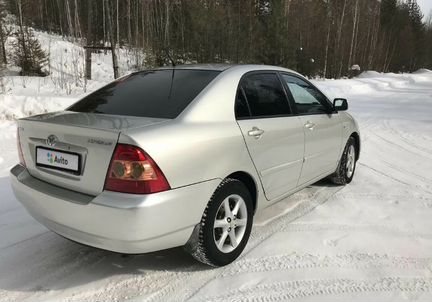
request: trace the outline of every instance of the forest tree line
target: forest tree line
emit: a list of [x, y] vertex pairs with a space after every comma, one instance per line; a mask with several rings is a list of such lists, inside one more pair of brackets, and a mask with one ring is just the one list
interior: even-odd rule
[[[271, 64], [288, 67], [310, 76], [320, 76], [337, 78], [348, 75], [355, 69], [389, 72], [408, 72], [423, 68], [432, 68], [432, 21], [430, 16], [425, 22], [417, 0], [197, 0], [3, 0], [3, 10], [15, 15], [21, 26], [56, 33], [85, 45], [100, 46], [130, 47], [146, 53], [148, 59], [136, 68], [171, 64], [171, 59], [178, 64], [186, 62], [206, 63], [210, 62]], [[4, 44], [6, 33], [3, 24], [4, 14], [0, 12], [0, 43]], [[4, 48], [0, 47], [0, 62], [4, 56]]]

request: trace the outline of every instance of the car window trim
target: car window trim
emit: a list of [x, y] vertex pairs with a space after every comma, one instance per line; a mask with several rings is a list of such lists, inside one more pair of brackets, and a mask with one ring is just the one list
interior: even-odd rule
[[[332, 104], [325, 94], [321, 92], [321, 90], [314, 85], [308, 80], [299, 76], [296, 74], [288, 72], [281, 71], [279, 72], [278, 72], [281, 79], [285, 88], [289, 94], [290, 98], [290, 101], [294, 104], [295, 108], [296, 115], [302, 116], [311, 115], [329, 115], [337, 113], [333, 110], [330, 111], [330, 110], [333, 106]], [[288, 85], [284, 79], [283, 81], [283, 75], [286, 75], [294, 77], [301, 80], [305, 82], [320, 93], [323, 96], [328, 107], [318, 100], [320, 104], [329, 109], [329, 111], [326, 112], [300, 113], [298, 110], [297, 105], [291, 91], [288, 86]]]
[[278, 77], [282, 85], [287, 99], [290, 105], [291, 110], [293, 115], [299, 115], [295, 101], [293, 96], [288, 86], [282, 77], [282, 73], [281, 72], [277, 72]]
[[[249, 118], [253, 115], [252, 114], [249, 103], [247, 100], [245, 93], [243, 89], [244, 88], [240, 86], [242, 85], [239, 85], [237, 90], [234, 105], [234, 112], [236, 120], [245, 119], [245, 118]], [[245, 100], [249, 115], [250, 116], [244, 117], [237, 117], [236, 112], [236, 106], [239, 94], [240, 92], [243, 96], [243, 97]]]
[[281, 118], [286, 117], [293, 117], [297, 116], [293, 114], [287, 115], [288, 114], [285, 114], [281, 115], [272, 115], [254, 116], [238, 118], [235, 120], [245, 120], [262, 119]]
[[[243, 74], [239, 82], [237, 90], [241, 89], [243, 92], [243, 96], [244, 96], [248, 106], [250, 115], [249, 117], [236, 118], [236, 120], [242, 120], [263, 119], [274, 118], [289, 117], [294, 116], [296, 115], [293, 109], [289, 99], [285, 90], [284, 84], [281, 80], [280, 76], [276, 70], [253, 70], [255, 71], [250, 71]], [[251, 111], [249, 102], [243, 88], [242, 83], [245, 77], [252, 74], [271, 74], [276, 75], [282, 87], [283, 92], [284, 90], [285, 99], [291, 112], [291, 113], [287, 114], [275, 115], [271, 115], [253, 116]], [[237, 93], [236, 95], [236, 101], [237, 99]]]

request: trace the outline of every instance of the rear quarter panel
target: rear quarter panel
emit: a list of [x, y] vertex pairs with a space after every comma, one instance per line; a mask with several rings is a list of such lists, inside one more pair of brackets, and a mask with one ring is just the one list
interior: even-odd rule
[[[146, 129], [135, 129], [120, 135], [119, 142], [139, 145], [154, 159], [163, 172], [172, 188], [178, 188], [209, 180], [217, 179], [221, 181], [232, 173], [240, 171], [248, 173], [254, 178], [258, 192], [258, 200], [266, 200], [260, 197], [262, 193], [260, 181], [250, 157], [238, 125], [235, 121], [215, 122], [190, 121], [186, 122], [173, 120], [173, 121], [162, 125], [146, 127]], [[206, 204], [211, 196], [207, 196]], [[259, 202], [259, 207], [263, 204]]]

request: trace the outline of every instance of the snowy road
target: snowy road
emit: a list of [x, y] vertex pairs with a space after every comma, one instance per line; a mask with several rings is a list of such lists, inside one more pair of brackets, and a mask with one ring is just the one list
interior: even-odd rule
[[7, 170], [17, 159], [15, 153], [15, 130], [13, 122], [0, 122], [0, 257], [0, 301], [29, 300], [81, 301], [85, 300], [190, 301], [283, 301], [287, 300], [310, 301], [324, 300], [341, 301], [351, 300], [398, 301], [405, 300], [432, 301], [432, 72], [424, 72], [412, 75], [381, 75], [370, 73], [359, 79], [317, 82], [330, 96], [349, 97], [351, 111], [360, 123], [363, 144], [361, 157], [353, 183], [345, 187], [335, 187], [324, 180], [271, 207], [255, 218], [255, 226], [249, 243], [241, 258], [231, 265], [218, 269], [211, 269], [194, 261], [179, 248], [140, 256], [125, 256], [79, 245], [57, 236], [34, 221], [17, 202], [11, 193]]

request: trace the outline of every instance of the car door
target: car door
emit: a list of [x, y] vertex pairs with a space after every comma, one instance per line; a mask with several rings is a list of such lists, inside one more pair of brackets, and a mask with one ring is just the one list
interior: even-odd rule
[[305, 134], [305, 141], [304, 162], [299, 181], [299, 185], [324, 176], [335, 171], [337, 167], [340, 155], [342, 132], [342, 127], [338, 113], [333, 111], [331, 103], [328, 100], [320, 91], [307, 81], [297, 76], [289, 74], [282, 74], [281, 77], [285, 83], [290, 93], [295, 106], [296, 111], [303, 125], [303, 130]]
[[298, 116], [293, 115], [286, 93], [276, 72], [246, 73], [239, 86], [235, 107], [237, 122], [241, 130], [250, 155], [260, 177], [266, 198], [271, 200], [283, 195], [296, 187], [301, 171], [304, 148], [304, 135], [302, 122]]

